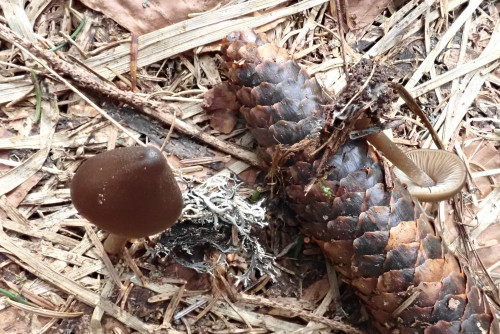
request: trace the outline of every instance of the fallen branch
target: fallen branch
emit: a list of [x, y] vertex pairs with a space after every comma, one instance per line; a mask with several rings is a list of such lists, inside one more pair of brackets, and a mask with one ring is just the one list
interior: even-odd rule
[[[94, 76], [62, 59], [52, 52], [41, 48], [23, 39], [17, 35], [5, 25], [0, 25], [0, 38], [4, 39], [28, 51], [34, 55], [34, 59], [40, 62], [36, 57], [40, 58], [46, 61], [49, 65], [43, 64], [46, 69], [58, 72], [54, 75], [61, 81], [66, 83], [64, 78], [57, 74], [58, 73], [69, 78], [79, 87], [85, 89], [95, 91], [113, 100], [125, 103], [137, 109], [167, 125], [171, 125], [173, 121], [174, 112], [180, 112], [177, 108], [165, 103], [144, 100], [132, 92], [122, 91], [115, 86], [105, 82], [96, 80]], [[231, 143], [225, 142], [215, 137], [203, 132], [199, 128], [177, 119], [174, 126], [176, 130], [182, 133], [193, 137], [209, 145], [214, 148], [229, 154], [252, 165], [259, 165], [259, 160], [256, 154]]]

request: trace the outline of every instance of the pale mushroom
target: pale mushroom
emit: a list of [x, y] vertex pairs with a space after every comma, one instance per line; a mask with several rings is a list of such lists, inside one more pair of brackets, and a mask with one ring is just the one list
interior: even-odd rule
[[407, 156], [432, 179], [436, 184], [432, 186], [419, 186], [409, 178], [406, 174], [396, 167], [394, 172], [401, 182], [406, 185], [411, 195], [424, 202], [436, 202], [450, 198], [459, 192], [462, 188], [465, 182], [466, 176], [466, 169], [464, 164], [458, 156], [450, 152], [443, 150], [419, 149], [408, 152]]
[[[424, 202], [436, 202], [450, 198], [461, 190], [465, 182], [466, 176], [465, 164], [454, 154], [443, 150], [444, 146], [435, 130], [423, 111], [415, 100], [411, 95], [401, 84], [392, 82], [388, 85], [397, 91], [412, 111], [418, 116], [428, 129], [435, 143], [439, 150], [431, 150], [425, 149], [412, 151], [407, 154], [403, 153], [384, 133], [378, 133], [367, 136], [367, 140], [378, 150], [382, 152], [388, 160], [392, 162], [396, 167], [394, 171], [396, 175], [406, 186], [411, 195]], [[361, 118], [356, 125], [359, 130], [368, 127], [371, 121], [367, 118]]]

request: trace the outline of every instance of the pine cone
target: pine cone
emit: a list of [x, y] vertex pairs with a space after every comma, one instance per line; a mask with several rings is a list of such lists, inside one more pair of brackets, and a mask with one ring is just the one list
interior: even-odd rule
[[[462, 271], [457, 258], [447, 251], [431, 222], [396, 178], [392, 190], [384, 185], [384, 171], [365, 141], [359, 141], [346, 143], [332, 159], [331, 165], [335, 172], [305, 196], [303, 182], [287, 186], [287, 194], [293, 203], [293, 207], [303, 223], [304, 231], [312, 235], [327, 257], [334, 263], [346, 282], [352, 285], [375, 320], [375, 325], [380, 333], [392, 333], [395, 328], [404, 333], [498, 333], [498, 322], [492, 324], [493, 316], [487, 300]], [[304, 182], [304, 169], [301, 165], [302, 177]]]
[[[375, 327], [382, 333], [500, 333], [498, 320], [494, 317], [484, 293], [477, 288], [468, 274], [463, 271], [457, 258], [449, 252], [436, 232], [433, 222], [423, 212], [420, 205], [393, 175], [393, 185], [386, 185], [384, 170], [377, 156], [364, 140], [346, 141], [347, 135], [336, 136], [342, 145], [335, 154], [327, 157], [326, 161], [296, 158], [288, 169], [285, 188], [289, 204], [297, 214], [304, 231], [312, 236], [348, 283], [352, 285], [374, 320]], [[317, 137], [321, 131], [323, 141], [326, 133], [332, 133], [352, 124], [343, 124], [346, 115], [379, 115], [390, 108], [390, 95], [382, 66], [372, 73], [373, 63], [366, 59], [353, 68], [346, 87], [334, 102], [327, 100], [315, 79], [310, 77], [281, 49], [266, 40], [264, 36], [247, 32], [231, 34], [226, 45], [230, 79], [236, 84], [243, 86], [236, 92], [242, 106], [241, 112], [259, 144], [266, 147], [279, 143], [291, 145], [307, 137]], [[326, 166], [323, 178], [318, 178], [317, 171], [320, 164]], [[369, 84], [361, 91], [364, 81], [371, 77]], [[334, 106], [327, 110], [325, 104]], [[359, 96], [353, 97], [360, 90]]]
[[226, 56], [233, 61], [245, 61], [240, 65], [229, 63], [229, 77], [234, 82], [242, 86], [237, 92], [237, 97], [243, 106], [240, 110], [247, 124], [260, 146], [268, 147], [279, 143], [286, 144], [292, 144], [301, 140], [312, 134], [319, 132], [324, 123], [324, 105], [326, 101], [322, 93], [322, 89], [314, 78], [310, 78], [307, 74], [297, 63], [292, 60], [286, 52], [275, 45], [267, 42], [264, 35], [257, 35], [250, 31], [243, 33], [234, 33], [227, 38], [231, 42], [226, 49]]

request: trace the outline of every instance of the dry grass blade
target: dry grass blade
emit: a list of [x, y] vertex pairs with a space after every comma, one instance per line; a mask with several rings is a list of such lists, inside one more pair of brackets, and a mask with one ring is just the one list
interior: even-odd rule
[[16, 100], [25, 96], [31, 92], [33, 88], [33, 84], [32, 81], [28, 79], [27, 75], [15, 76], [17, 77], [9, 78], [11, 82], [3, 82], [0, 79], [0, 104]]
[[44, 317], [57, 318], [73, 318], [82, 316], [85, 312], [61, 312], [39, 308], [27, 305], [8, 299], [5, 299], [9, 304], [17, 308], [28, 312], [34, 314]]
[[[327, 0], [306, 0], [291, 6], [274, 10], [255, 17], [238, 18], [244, 15], [284, 2], [280, 0], [271, 2], [263, 0], [253, 0], [218, 10], [144, 35], [139, 38], [139, 56], [137, 63], [139, 67], [145, 66], [188, 50], [220, 40], [233, 31], [258, 27], [283, 17], [294, 14], [329, 1]], [[112, 78], [116, 75], [105, 67], [109, 66], [119, 73], [127, 72], [129, 68], [129, 45], [121, 45], [89, 60], [85, 63], [107, 78]]]
[[97, 249], [100, 256], [102, 260], [109, 272], [112, 279], [122, 292], [125, 288], [120, 279], [104, 248], [99, 238], [94, 231], [89, 223], [85, 225], [85, 230], [90, 239], [94, 245]]
[[[91, 317], [90, 323], [92, 330], [97, 331], [102, 331], [101, 321], [103, 314], [104, 316], [104, 311], [98, 304], [94, 309], [94, 310]], [[114, 285], [113, 280], [109, 279], [108, 280], [104, 285], [101, 292], [101, 298], [106, 299], [110, 297], [112, 293]]]
[[308, 312], [301, 309], [296, 309], [287, 305], [282, 304], [265, 298], [243, 294], [239, 296], [241, 299], [241, 301], [262, 306], [281, 308], [286, 310], [290, 310], [296, 313], [300, 316], [305, 318], [311, 321], [315, 321], [329, 326], [330, 328], [342, 331], [347, 333], [359, 334], [363, 332], [345, 323], [338, 321], [333, 320], [314, 314]]
[[[78, 95], [84, 100], [97, 110], [108, 120], [133, 139], [136, 139], [130, 132], [118, 123], [112, 118], [103, 110], [92, 101], [88, 97], [78, 90], [71, 84], [43, 62], [30, 52], [30, 51], [45, 52], [46, 55], [51, 53], [48, 51], [42, 51], [36, 47], [31, 44], [28, 44], [10, 31], [7, 28], [0, 25], [0, 32], [4, 38], [9, 40], [15, 44], [21, 49], [29, 55], [33, 59], [39, 63], [62, 82], [69, 88]], [[27, 46], [28, 48], [32, 48], [29, 52], [23, 45]], [[139, 141], [136, 142], [140, 145], [143, 145], [143, 143]]]
[[[425, 291], [406, 289], [396, 294], [397, 305], [392, 309], [390, 293], [379, 295], [389, 320], [377, 323], [358, 316], [361, 310], [342, 307], [358, 298], [339, 292], [338, 281], [343, 269], [328, 263], [326, 270], [317, 244], [294, 234], [300, 227], [285, 223], [295, 217], [269, 210], [267, 225], [251, 219], [252, 228], [259, 224], [257, 236], [270, 242], [249, 252], [248, 239], [238, 232], [247, 225], [221, 223], [220, 215], [183, 235], [197, 216], [207, 216], [193, 205], [201, 202], [228, 218], [228, 210], [219, 204], [221, 192], [213, 189], [185, 204], [184, 222], [160, 235], [134, 241], [125, 255], [108, 258], [100, 244], [107, 232], [93, 229], [71, 204], [69, 181], [84, 159], [115, 147], [147, 144], [162, 147], [186, 194], [206, 186], [221, 174], [232, 178], [221, 183], [233, 197], [250, 197], [257, 202], [246, 208], [246, 201], [235, 202], [239, 215], [261, 212], [265, 216], [264, 204], [277, 202], [261, 200], [270, 189], [286, 196], [295, 188], [277, 188], [288, 180], [256, 186], [264, 176], [263, 165], [269, 163], [277, 176], [295, 167], [296, 159], [320, 146], [314, 136], [292, 146], [281, 144], [276, 152], [261, 150], [254, 140], [258, 134], [240, 121], [237, 102], [231, 111], [231, 129], [217, 128], [203, 108], [207, 90], [232, 78], [230, 67], [246, 66], [245, 59], [227, 59], [226, 43], [217, 42], [235, 30], [255, 28], [258, 35], [249, 37], [276, 42], [288, 59], [295, 59], [304, 72], [314, 75], [326, 95], [333, 96], [346, 84], [345, 72], [356, 74], [351, 63], [368, 56], [388, 65], [391, 81], [403, 83], [414, 98], [413, 110], [424, 111], [448, 150], [455, 150], [466, 165], [470, 175], [460, 197], [426, 208], [440, 216], [435, 219], [440, 236], [461, 259], [462, 269], [473, 275], [483, 290], [496, 294], [500, 279], [499, 206], [500, 165], [493, 156], [498, 153], [498, 123], [500, 43], [500, 8], [495, 3], [476, 0], [444, 0], [374, 1], [374, 5], [390, 2], [368, 26], [354, 30], [352, 23], [366, 18], [349, 16], [349, 9], [335, 12], [331, 9], [353, 6], [369, 0], [234, 1], [139, 37], [134, 92], [130, 91], [131, 40], [129, 31], [104, 13], [91, 10], [84, 3], [74, 7], [43, 0], [0, 0], [0, 63], [0, 275], [5, 275], [0, 284], [18, 293], [41, 308], [20, 306], [7, 300], [0, 312], [0, 324], [9, 312], [22, 317], [54, 317], [35, 330], [37, 334], [79, 327], [100, 334], [107, 332], [172, 333], [210, 331], [220, 333], [312, 333], [335, 332], [359, 333], [374, 325], [404, 325], [410, 311], [424, 298]], [[429, 122], [414, 120], [406, 107], [389, 112], [385, 121], [395, 125], [394, 119], [409, 121], [392, 128], [397, 144], [424, 148]], [[246, 275], [246, 270], [256, 265], [253, 256], [261, 253], [273, 258], [272, 270], [281, 271], [280, 277], [261, 271], [261, 276]], [[40, 125], [33, 122], [34, 104], [33, 83], [28, 76], [34, 70], [44, 92]], [[224, 229], [229, 238], [222, 251], [206, 252]], [[184, 256], [187, 241], [196, 243], [200, 237], [206, 244]], [[201, 272], [212, 260], [217, 263], [215, 276]], [[148, 12], [148, 0], [137, 3], [142, 15]], [[74, 40], [67, 39], [79, 24], [84, 27]], [[381, 107], [369, 102], [363, 112]], [[56, 52], [47, 51], [64, 42], [65, 46]], [[232, 182], [235, 174], [248, 183]], [[355, 97], [375, 92], [367, 88]], [[216, 232], [196, 234], [206, 227]], [[253, 291], [238, 299], [241, 291]], [[456, 232], [448, 227], [459, 222]], [[14, 268], [17, 281], [9, 276]], [[395, 280], [375, 284], [392, 285]], [[239, 82], [230, 83], [231, 92]], [[306, 189], [312, 197], [316, 189]], [[469, 302], [475, 297], [463, 294]]]
[[[279, 331], [292, 332], [304, 327], [298, 324], [273, 317], [273, 316], [247, 310], [240, 309], [238, 313], [245, 313], [245, 319], [253, 326], [258, 327], [263, 325], [271, 331]], [[241, 321], [240, 315], [231, 308], [224, 302], [220, 301], [216, 301], [210, 312], [222, 317], [222, 318], [227, 317], [236, 321]], [[178, 288], [172, 285], [160, 285], [150, 282], [147, 287], [150, 290], [160, 294], [167, 293], [173, 293], [173, 291], [177, 291]], [[189, 304], [195, 304], [202, 300], [209, 300], [209, 297], [197, 296], [195, 297], [189, 297], [184, 300]], [[134, 284], [141, 284], [140, 280], [136, 277], [132, 277], [131, 280]]]
[[[131, 315], [127, 312], [122, 311], [118, 306], [106, 300], [101, 299], [99, 295], [89, 291], [65, 276], [49, 268], [46, 264], [35, 258], [26, 250], [14, 244], [9, 237], [0, 226], [0, 244], [7, 250], [13, 254], [31, 268], [33, 274], [53, 284], [66, 293], [71, 295], [75, 295], [77, 299], [89, 305], [94, 307], [98, 305], [107, 313], [112, 316], [121, 321], [128, 326], [144, 333], [150, 332], [150, 326], [144, 323], [137, 318]], [[0, 220], [0, 225], [2, 224]]]
[[[415, 0], [409, 2], [391, 16], [388, 26], [393, 28], [379, 41], [364, 54], [363, 57], [367, 58], [379, 56], [396, 45], [401, 41], [412, 35], [417, 31], [420, 31], [424, 24], [419, 20], [417, 20], [419, 12], [421, 14], [431, 7], [428, 6], [432, 5], [432, 1], [428, 1], [415, 8], [415, 5], [419, 3], [419, 1]], [[332, 85], [333, 86], [327, 88], [332, 92], [337, 93], [346, 85], [345, 76], [343, 76]], [[466, 0], [455, 0], [450, 2], [449, 3], [448, 10], [454, 10], [462, 4], [468, 1]], [[426, 18], [430, 22], [437, 20], [440, 16], [439, 11], [435, 10], [430, 13]]]
[[[50, 329], [52, 325], [54, 325], [57, 321], [58, 320], [57, 318], [53, 318], [43, 327], [35, 334], [43, 334]], [[60, 312], [65, 311], [71, 306], [74, 301], [74, 297], [73, 296], [69, 296], [64, 304], [59, 310]]]
[[[54, 311], [56, 308], [54, 304], [53, 304], [49, 301], [33, 293], [29, 290], [27, 289], [23, 289], [22, 291], [22, 295], [28, 300], [32, 303], [37, 305], [45, 309], [48, 309]], [[20, 294], [21, 291], [15, 284], [8, 281], [3, 278], [2, 279], [2, 280], [7, 286], [18, 294]]]
[[[142, 110], [149, 115], [167, 124], [172, 124], [173, 120], [173, 116], [167, 112], [173, 109], [167, 105], [149, 102], [139, 98], [133, 94], [121, 91], [114, 86], [96, 81], [92, 76], [63, 61], [56, 57], [51, 53], [40, 49], [30, 44], [27, 44], [21, 39], [6, 28], [0, 25], [0, 34], [9, 40], [14, 41], [19, 47], [28, 52], [24, 47], [26, 47], [32, 51], [37, 55], [47, 60], [54, 66], [64, 73], [73, 76], [73, 80], [83, 86], [94, 90], [98, 89], [100, 92], [116, 98], [118, 100], [124, 100]], [[232, 144], [220, 140], [181, 120], [176, 120], [175, 128], [183, 133], [193, 136], [210, 145], [216, 148], [239, 158], [254, 165], [259, 165], [259, 161], [254, 153]], [[111, 117], [91, 100], [58, 74], [51, 68], [44, 64], [47, 69], [67, 86], [103, 115], [108, 120], [140, 145], [145, 145], [140, 141], [129, 131]], [[33, 59], [38, 59], [34, 55]]]
[[163, 321], [163, 325], [169, 327], [171, 326], [171, 321], [175, 311], [179, 303], [183, 297], [183, 296], [185, 289], [185, 285], [182, 285], [178, 290], [174, 296], [174, 297], [170, 302], [165, 312]]
[[487, 54], [473, 60], [461, 66], [444, 73], [410, 90], [413, 97], [417, 97], [422, 95], [428, 92], [453, 80], [487, 65], [496, 60], [500, 58], [500, 50], [495, 50], [492, 52]]
[[42, 108], [39, 143], [39, 151], [35, 153], [20, 165], [12, 169], [0, 177], [0, 196], [14, 189], [24, 182], [42, 168], [43, 163], [44, 163], [51, 148], [52, 141], [57, 123], [59, 114], [56, 97], [54, 94], [51, 94], [50, 101], [42, 103]]
[[409, 90], [414, 87], [418, 83], [422, 76], [425, 71], [426, 73], [429, 69], [429, 66], [434, 62], [436, 58], [447, 45], [451, 38], [456, 35], [457, 31], [461, 28], [469, 17], [475, 12], [477, 8], [482, 2], [482, 0], [472, 0], [474, 1], [469, 1], [469, 5], [460, 15], [454, 22], [452, 25], [440, 39], [438, 43], [427, 56], [424, 61], [420, 64], [418, 68], [413, 74], [405, 86], [406, 89]]
[[36, 38], [31, 26], [28, 16], [24, 10], [22, 1], [14, 0], [5, 0], [0, 3], [0, 7], [1, 7], [9, 25], [14, 31], [28, 40], [33, 43], [36, 42]]
[[407, 27], [414, 22], [432, 5], [434, 1], [427, 0], [421, 3], [413, 10], [407, 15], [395, 24], [394, 28], [389, 31], [384, 37], [364, 55], [365, 58], [377, 56], [390, 48], [395, 44], [403, 37], [401, 33]]

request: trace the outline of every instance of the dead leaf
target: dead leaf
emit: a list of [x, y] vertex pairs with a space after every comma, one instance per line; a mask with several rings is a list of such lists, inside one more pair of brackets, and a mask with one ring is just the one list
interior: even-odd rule
[[[468, 229], [471, 234], [471, 238], [477, 250], [477, 254], [487, 269], [494, 265], [492, 272], [496, 273], [500, 273], [500, 266], [495, 265], [500, 261], [500, 230], [498, 207], [488, 203], [497, 203], [498, 191], [492, 192], [497, 188], [500, 183], [500, 174], [490, 176], [474, 177], [474, 185], [479, 191], [475, 192], [480, 207], [474, 206], [472, 202], [466, 202], [466, 209], [463, 216], [463, 225], [472, 227]], [[463, 151], [468, 160], [472, 173], [486, 171], [498, 168], [500, 165], [500, 155], [493, 142], [483, 141], [475, 141], [464, 147]], [[456, 228], [456, 217], [453, 210], [453, 206], [447, 203], [444, 212], [444, 222], [447, 241], [452, 242], [458, 238], [458, 232]]]
[[218, 110], [210, 115], [210, 126], [215, 129], [225, 134], [228, 134], [232, 132], [237, 122], [237, 119], [234, 113], [228, 110]]
[[0, 333], [5, 334], [30, 333], [29, 326], [29, 320], [23, 312], [11, 307], [0, 311]]
[[211, 287], [210, 282], [210, 275], [206, 274], [201, 274], [190, 268], [184, 267], [177, 263], [171, 263], [164, 266], [160, 266], [160, 270], [164, 273], [164, 277], [167, 278], [183, 279], [187, 282], [186, 289], [189, 290], [206, 290]]
[[[29, 178], [15, 189], [6, 195], [9, 202], [12, 206], [17, 208], [34, 186], [36, 186], [43, 176], [43, 173], [39, 172]], [[7, 217], [6, 213], [0, 208], [0, 217], [5, 218]]]
[[237, 113], [240, 107], [240, 105], [235, 94], [231, 89], [231, 85], [224, 83], [214, 87], [214, 88], [210, 90], [204, 95], [203, 108], [209, 116], [211, 127], [225, 134], [231, 133], [233, 130], [237, 122]]
[[258, 174], [260, 170], [259, 168], [255, 168], [251, 167], [238, 174], [238, 177], [246, 183], [251, 185], [255, 184], [257, 180]]
[[[476, 238], [477, 246], [480, 247], [477, 251], [479, 257], [482, 261], [486, 268], [494, 273], [500, 273], [500, 242], [499, 244], [500, 236], [500, 223], [494, 223], [489, 226]], [[497, 206], [493, 211], [489, 213], [494, 222], [500, 220], [500, 213]], [[479, 225], [483, 222], [479, 221]], [[496, 218], [495, 215], [495, 210], [496, 212]]]
[[131, 32], [141, 35], [187, 19], [189, 14], [204, 12], [210, 10], [219, 5], [223, 5], [229, 2], [229, 0], [218, 1], [214, 0], [199, 1], [195, 0], [177, 1], [124, 0], [112, 0], [108, 1], [90, 0], [82, 0], [82, 3], [91, 8], [102, 13], [106, 16], [111, 18], [119, 24]]
[[88, 105], [75, 105], [68, 107], [68, 114], [71, 115], [79, 117], [88, 117], [92, 118], [100, 114], [99, 113], [95, 108], [94, 108]]
[[346, 0], [346, 15], [348, 15], [348, 21], [350, 29], [360, 29], [365, 27], [371, 24], [379, 14], [381, 14], [386, 8], [390, 0]]
[[313, 283], [305, 289], [303, 291], [302, 298], [312, 303], [312, 304], [316, 304], [324, 298], [330, 289], [330, 285], [328, 281], [328, 277], [326, 276], [321, 279]]

